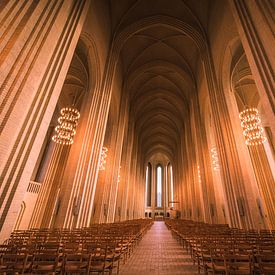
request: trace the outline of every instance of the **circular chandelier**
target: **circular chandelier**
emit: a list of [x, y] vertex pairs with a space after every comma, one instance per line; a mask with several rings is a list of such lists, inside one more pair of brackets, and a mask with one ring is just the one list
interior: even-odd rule
[[105, 167], [107, 155], [108, 149], [106, 147], [102, 147], [101, 153], [100, 160], [99, 170], [105, 170]]
[[55, 134], [52, 138], [53, 141], [59, 144], [66, 145], [71, 145], [73, 142], [73, 137], [75, 136], [76, 132], [76, 127], [78, 123], [79, 117], [80, 119], [80, 114], [78, 110], [72, 107], [65, 107], [67, 108], [62, 108], [60, 112], [61, 115], [58, 119], [58, 124], [55, 128]]
[[243, 133], [245, 137], [247, 145], [251, 146], [259, 145], [265, 142], [266, 141], [266, 137], [264, 135], [264, 131], [262, 126], [261, 125], [261, 119], [260, 119], [258, 110], [255, 108], [247, 108], [239, 114], [239, 117], [241, 121], [241, 125], [243, 129]]

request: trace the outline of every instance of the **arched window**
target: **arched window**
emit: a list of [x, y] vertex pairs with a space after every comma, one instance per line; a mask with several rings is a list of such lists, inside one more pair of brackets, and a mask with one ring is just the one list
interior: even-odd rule
[[152, 175], [152, 167], [150, 163], [148, 163], [146, 170], [146, 192], [145, 197], [146, 207], [151, 207], [151, 191], [152, 185], [151, 181]]
[[157, 193], [156, 191], [157, 195], [157, 207], [162, 207], [162, 175], [163, 173], [162, 168], [159, 164], [157, 167]]
[[174, 190], [173, 175], [173, 171], [171, 163], [168, 163], [167, 168], [167, 186], [168, 194], [167, 192], [168, 200], [169, 204], [168, 202], [169, 207], [173, 207], [174, 205], [173, 200], [174, 202]]
[[173, 200], [174, 202], [174, 195], [173, 180], [173, 172], [172, 165], [169, 165], [170, 171], [170, 193], [172, 204], [171, 202], [171, 207], [175, 206], [174, 205]]

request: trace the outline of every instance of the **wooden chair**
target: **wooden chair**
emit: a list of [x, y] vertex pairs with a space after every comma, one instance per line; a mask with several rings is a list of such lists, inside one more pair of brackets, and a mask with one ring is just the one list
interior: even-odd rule
[[79, 274], [83, 273], [85, 274], [89, 274], [90, 268], [90, 257], [92, 257], [88, 254], [65, 254], [63, 264], [63, 269], [62, 267], [63, 274]]
[[55, 274], [55, 272], [60, 271], [62, 265], [60, 260], [60, 256], [56, 254], [44, 254], [38, 253], [40, 254], [35, 254], [33, 257], [33, 261], [31, 271], [32, 269], [32, 274]]
[[108, 246], [106, 245], [101, 245], [101, 246], [94, 249], [94, 251], [90, 251], [93, 253], [91, 253], [89, 273], [94, 273], [101, 274], [99, 273], [105, 274], [103, 273], [108, 272], [110, 274], [112, 273], [113, 263], [113, 255], [111, 259], [109, 254], [109, 258], [107, 260]]
[[207, 274], [209, 270], [213, 269], [212, 268], [212, 253], [210, 248], [209, 247], [205, 247], [201, 250], [201, 254], [199, 255], [197, 265], [198, 263], [198, 272], [200, 273], [201, 270], [205, 273]]
[[122, 257], [122, 250], [123, 246], [119, 243], [114, 240], [113, 242], [109, 242], [107, 245], [106, 262], [108, 262], [112, 263], [112, 269], [115, 270], [116, 270], [116, 274], [119, 274], [120, 265], [120, 261]]
[[235, 255], [229, 255], [225, 256], [226, 270], [226, 274], [235, 274], [237, 275], [246, 274], [248, 275], [253, 274], [254, 271], [252, 259], [251, 255], [239, 255], [233, 254]]
[[62, 252], [65, 254], [79, 254], [82, 250], [83, 245], [78, 243], [70, 242], [66, 242], [62, 244]]
[[22, 274], [30, 269], [31, 263], [27, 263], [28, 255], [8, 254], [3, 254], [0, 261], [0, 274], [14, 274], [18, 273]]
[[226, 265], [224, 256], [219, 254], [211, 254], [211, 263], [207, 263], [206, 268], [206, 274], [226, 274]]
[[259, 265], [259, 273], [262, 275], [274, 275], [275, 273], [275, 256], [274, 254], [272, 255], [257, 255], [257, 261]]

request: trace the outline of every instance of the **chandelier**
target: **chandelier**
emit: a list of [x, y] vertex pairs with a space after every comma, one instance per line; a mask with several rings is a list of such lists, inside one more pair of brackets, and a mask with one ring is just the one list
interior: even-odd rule
[[259, 145], [266, 141], [266, 137], [265, 137], [263, 132], [264, 132], [263, 128], [261, 125], [261, 121], [260, 119], [258, 110], [255, 108], [247, 108], [239, 114], [239, 117], [241, 121], [241, 125], [243, 129], [243, 133], [245, 137], [247, 146], [248, 145], [253, 145], [251, 146]]
[[76, 127], [78, 123], [79, 117], [80, 119], [80, 114], [78, 110], [74, 108], [70, 107], [65, 107], [67, 108], [62, 108], [60, 112], [61, 116], [58, 119], [58, 124], [55, 128], [55, 134], [52, 138], [53, 141], [59, 144], [66, 145], [71, 145], [73, 142], [73, 137], [75, 136], [76, 132]]
[[219, 166], [219, 161], [218, 156], [217, 149], [218, 148], [215, 147], [211, 148], [211, 153], [213, 168], [216, 171], [218, 171], [220, 167]]
[[101, 153], [100, 160], [99, 170], [105, 170], [105, 166], [106, 162], [107, 154], [108, 149], [106, 147], [102, 147]]

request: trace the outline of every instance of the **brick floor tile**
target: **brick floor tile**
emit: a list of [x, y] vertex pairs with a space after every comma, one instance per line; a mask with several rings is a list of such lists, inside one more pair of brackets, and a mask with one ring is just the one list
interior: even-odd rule
[[143, 238], [131, 256], [121, 268], [119, 273], [122, 275], [175, 275], [179, 274], [186, 275], [190, 275], [197, 274], [197, 267], [193, 265], [192, 259], [189, 256], [172, 236], [171, 233], [163, 222], [155, 222], [151, 228]]

